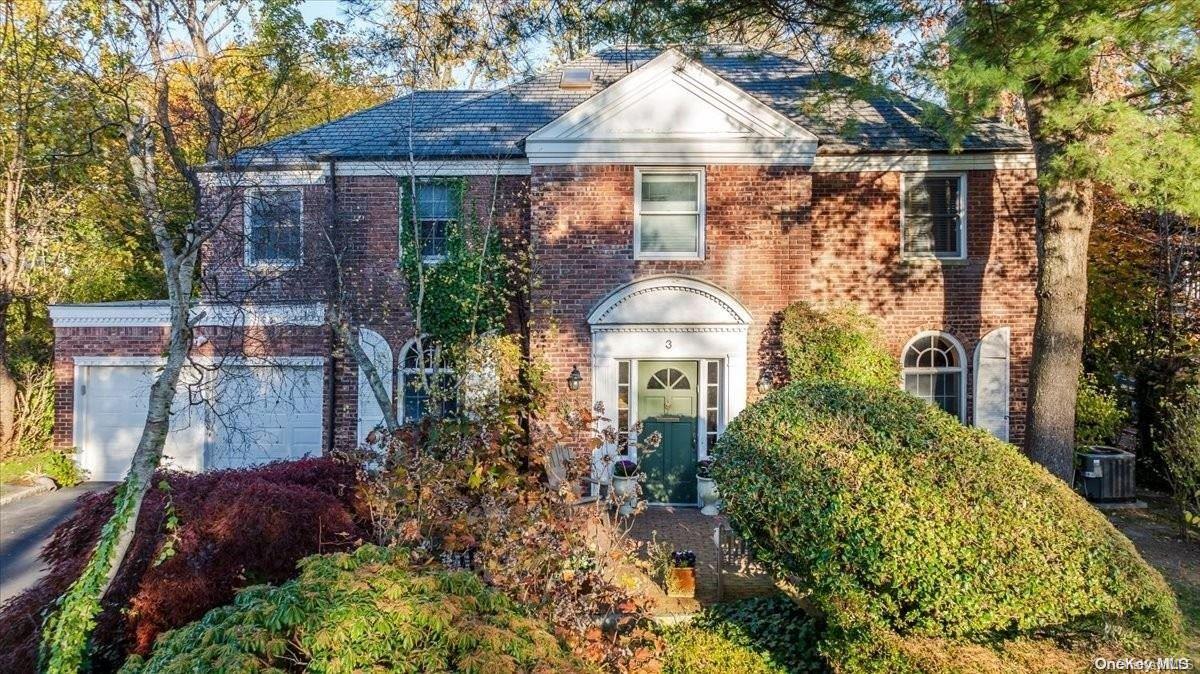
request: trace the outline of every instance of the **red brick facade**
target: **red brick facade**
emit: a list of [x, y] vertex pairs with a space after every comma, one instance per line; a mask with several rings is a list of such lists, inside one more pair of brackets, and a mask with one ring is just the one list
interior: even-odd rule
[[[723, 288], [751, 312], [747, 376], [747, 398], [754, 400], [760, 366], [778, 357], [771, 322], [793, 300], [809, 300], [819, 305], [853, 302], [879, 319], [895, 352], [921, 330], [943, 330], [955, 336], [970, 356], [979, 337], [997, 326], [1011, 327], [1011, 440], [1021, 442], [1034, 311], [1036, 178], [1031, 170], [969, 171], [967, 259], [961, 262], [909, 261], [899, 257], [900, 173], [815, 173], [803, 168], [713, 165], [706, 167], [706, 247], [703, 261], [639, 261], [633, 257], [633, 165], [534, 166], [530, 176], [501, 176], [494, 205], [497, 226], [515, 241], [529, 236], [534, 278], [529, 308], [531, 353], [550, 364], [550, 381], [583, 404], [588, 402], [591, 339], [586, 317], [597, 302], [622, 285], [641, 278], [668, 273], [693, 277]], [[339, 176], [333, 210], [324, 185], [304, 188], [305, 265], [288, 273], [247, 271], [242, 264], [240, 205], [228, 212], [228, 232], [212, 241], [205, 252], [205, 292], [214, 300], [240, 297], [256, 302], [325, 302], [334, 288], [326, 230], [331, 233], [341, 257], [348, 307], [356, 324], [380, 333], [392, 347], [396, 363], [415, 332], [405, 280], [397, 264], [401, 190], [397, 178], [385, 176]], [[73, 369], [75, 356], [157, 356], [164, 345], [163, 329], [150, 327], [57, 328], [56, 333], [56, 444], [72, 445]], [[284, 329], [263, 342], [276, 354], [328, 356], [325, 424], [332, 423], [334, 446], [344, 448], [354, 444], [357, 421], [357, 369], [344, 350], [333, 345], [327, 326]], [[481, 219], [493, 211], [492, 176], [475, 176], [468, 179], [467, 201]], [[568, 392], [564, 383], [575, 365], [585, 378], [578, 392]]]
[[550, 382], [564, 382], [575, 365], [585, 376], [579, 392], [559, 391], [587, 404], [591, 338], [586, 316], [593, 306], [617, 287], [637, 279], [667, 273], [696, 277], [721, 287], [741, 302], [751, 313], [746, 396], [753, 401], [761, 365], [778, 354], [769, 326], [780, 310], [796, 299], [820, 305], [854, 303], [879, 320], [896, 355], [908, 340], [923, 330], [947, 331], [962, 343], [969, 361], [977, 340], [993, 328], [1007, 326], [1012, 330], [1011, 353], [1010, 440], [1019, 443], [1023, 435], [1025, 400], [1035, 312], [1035, 213], [1037, 197], [1034, 171], [971, 171], [968, 175], [968, 255], [966, 261], [902, 260], [900, 254], [900, 173], [891, 172], [851, 173], [810, 173], [806, 170], [744, 166], [707, 166], [706, 250], [703, 261], [635, 261], [633, 247], [633, 166], [559, 166], [533, 168], [531, 234], [538, 282], [533, 296], [534, 324], [531, 349], [551, 364]]

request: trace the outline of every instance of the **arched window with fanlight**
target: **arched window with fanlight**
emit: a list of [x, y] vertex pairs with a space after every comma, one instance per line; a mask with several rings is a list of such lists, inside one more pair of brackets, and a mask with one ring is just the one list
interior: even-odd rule
[[903, 380], [905, 391], [938, 406], [961, 420], [964, 414], [965, 402], [965, 357], [961, 345], [948, 334], [937, 332], [923, 332], [914, 337], [906, 346], [903, 352]]
[[401, 369], [403, 390], [402, 407], [402, 422], [407, 423], [415, 422], [429, 415], [440, 417], [450, 415], [457, 411], [457, 384], [453, 371], [448, 365], [440, 346], [428, 339], [419, 340], [424, 353], [418, 350], [419, 341], [414, 339], [407, 344], [402, 354]]

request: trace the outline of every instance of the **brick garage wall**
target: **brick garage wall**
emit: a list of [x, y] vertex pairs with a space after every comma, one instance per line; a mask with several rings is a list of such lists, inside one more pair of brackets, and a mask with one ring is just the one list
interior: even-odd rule
[[[388, 176], [354, 177], [337, 178], [337, 206], [349, 306], [355, 323], [379, 333], [392, 348], [394, 364], [399, 368], [404, 346], [417, 335], [407, 282], [399, 265], [400, 179]], [[463, 208], [473, 210], [478, 223], [485, 224], [490, 218], [511, 249], [521, 248], [527, 231], [529, 207], [528, 176], [468, 176]], [[348, 449], [356, 445], [358, 368], [345, 348], [335, 350], [335, 448]], [[398, 371], [393, 380], [399, 384]]]
[[[533, 168], [531, 232], [535, 275], [531, 351], [546, 359], [555, 397], [584, 405], [590, 403], [590, 333], [585, 316], [596, 303], [615, 288], [637, 279], [669, 272], [691, 276], [719, 285], [740, 300], [752, 314], [747, 381], [749, 402], [758, 396], [755, 384], [764, 363], [778, 373], [778, 346], [772, 322], [789, 302], [805, 298], [819, 305], [854, 303], [881, 321], [893, 354], [921, 330], [945, 330], [962, 342], [969, 364], [977, 340], [994, 327], [1011, 327], [1011, 439], [1021, 442], [1036, 303], [1035, 213], [1037, 198], [1034, 171], [973, 171], [968, 174], [968, 259], [962, 263], [900, 260], [900, 173], [812, 173], [799, 169], [734, 166], [707, 166], [707, 210], [706, 253], [704, 261], [634, 261], [633, 256], [633, 166], [538, 166]], [[578, 392], [568, 392], [564, 381], [576, 364], [585, 378]]]
[[[73, 447], [75, 357], [163, 357], [167, 345], [168, 328], [152, 326], [115, 327], [60, 327], [55, 329], [54, 359], [55, 385], [54, 397], [55, 411], [53, 442], [55, 447]], [[252, 357], [257, 356], [328, 356], [330, 352], [329, 330], [319, 326], [275, 326], [237, 329], [203, 327], [196, 330], [202, 344], [192, 350], [194, 356]], [[328, 430], [330, 412], [327, 399], [323, 425]], [[328, 382], [330, 364], [327, 360], [324, 381]]]
[[[754, 319], [749, 334], [747, 387], [749, 400], [756, 398], [760, 364], [775, 356], [777, 339], [770, 328], [772, 317], [793, 298], [805, 295], [809, 270], [809, 235], [803, 216], [811, 197], [812, 176], [799, 168], [715, 165], [706, 167], [706, 248], [704, 261], [634, 261], [633, 242], [633, 201], [634, 167], [622, 165], [534, 166], [531, 187], [532, 217], [531, 230], [535, 280], [532, 302], [534, 318], [530, 350], [549, 364], [548, 378], [557, 399], [567, 399], [584, 406], [590, 404], [591, 376], [590, 369], [591, 335], [585, 318], [596, 303], [618, 287], [638, 279], [666, 273], [696, 277], [725, 289], [743, 303]], [[578, 391], [569, 393], [564, 383], [576, 364], [585, 378]]]
[[891, 349], [897, 356], [911, 337], [924, 330], [942, 330], [954, 336], [966, 350], [968, 370], [968, 411], [973, 410], [971, 365], [977, 340], [997, 327], [1011, 327], [1010, 364], [1010, 440], [1019, 444], [1023, 439], [1029, 366], [1036, 309], [1036, 177], [1033, 170], [968, 171], [967, 258], [966, 262], [900, 259], [900, 173], [813, 173], [813, 200], [806, 219], [812, 242], [810, 297], [816, 304], [852, 303], [879, 319]]

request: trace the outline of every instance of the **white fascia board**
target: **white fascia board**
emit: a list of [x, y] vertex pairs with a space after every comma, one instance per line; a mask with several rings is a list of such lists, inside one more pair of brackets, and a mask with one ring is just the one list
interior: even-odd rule
[[739, 139], [719, 140], [699, 138], [657, 138], [635, 140], [595, 139], [581, 142], [566, 140], [530, 141], [526, 146], [532, 165], [577, 164], [696, 164], [787, 165], [812, 166], [818, 144], [814, 141], [793, 141], [770, 139]]
[[261, 170], [233, 171], [214, 171], [199, 173], [198, 177], [202, 187], [230, 189], [277, 186], [303, 186], [324, 184], [326, 172], [324, 169], [301, 170], [290, 169], [276, 170]]
[[498, 175], [529, 175], [531, 171], [529, 162], [523, 158], [499, 160], [424, 160], [415, 162], [401, 161], [340, 161], [336, 163], [336, 176], [384, 176], [405, 177], [411, 175], [422, 177], [448, 177], [481, 175], [485, 176]]
[[[277, 366], [282, 367], [304, 367], [323, 366], [327, 359], [323, 356], [272, 356], [246, 357], [242, 356], [218, 357], [206, 356], [189, 356], [188, 361], [202, 366], [253, 367]], [[74, 365], [84, 367], [115, 366], [129, 366], [160, 367], [166, 364], [166, 358], [159, 356], [73, 356], [72, 360]]]
[[[324, 324], [325, 314], [325, 305], [317, 303], [300, 305], [239, 305], [223, 304], [209, 305], [201, 304], [192, 309], [192, 316], [197, 318], [197, 326], [214, 327], [268, 326], [274, 325], [317, 326]], [[51, 305], [48, 309], [53, 327], [165, 327], [170, 325], [170, 308], [165, 304], [129, 305], [96, 304], [92, 305]]]
[[812, 172], [882, 172], [897, 171], [901, 172], [952, 171], [1004, 169], [1036, 169], [1034, 154], [1025, 152], [982, 152], [955, 154], [873, 154], [851, 155], [818, 155], [811, 167]]

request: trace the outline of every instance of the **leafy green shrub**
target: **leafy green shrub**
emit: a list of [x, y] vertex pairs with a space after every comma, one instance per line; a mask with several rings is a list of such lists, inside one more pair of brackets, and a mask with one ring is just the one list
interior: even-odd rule
[[1189, 526], [1200, 529], [1200, 386], [1193, 386], [1164, 405], [1161, 441], [1159, 445], [1176, 507], [1181, 536], [1186, 539]]
[[879, 634], [984, 641], [1037, 633], [1092, 634], [1111, 630], [1130, 644], [1140, 641], [1170, 644], [1178, 635], [1180, 617], [1173, 595], [1160, 575], [1142, 560], [1130, 542], [1066, 485], [1008, 445], [893, 387], [868, 389], [824, 381], [817, 384], [796, 383], [772, 393], [737, 416], [718, 444], [715, 472], [731, 523], [753, 546], [758, 559], [797, 581], [828, 619], [832, 645], [877, 639]]
[[1086, 374], [1080, 379], [1076, 404], [1075, 436], [1077, 445], [1083, 446], [1094, 445], [1113, 445], [1128, 420], [1128, 416], [1115, 395], [1100, 388], [1093, 375]]
[[667, 643], [667, 651], [663, 661], [663, 674], [723, 674], [730, 672], [753, 674], [791, 674], [803, 672], [823, 672], [828, 669], [816, 649], [821, 627], [819, 622], [808, 616], [787, 598], [776, 596], [714, 605], [703, 610], [689, 624], [664, 630], [663, 635]]
[[39, 463], [38, 471], [55, 482], [59, 487], [72, 487], [84, 481], [84, 473], [72, 458], [61, 452], [55, 451], [46, 452], [44, 459]]
[[772, 660], [770, 655], [754, 647], [748, 642], [726, 632], [688, 625], [665, 630], [663, 634], [667, 647], [662, 669], [663, 674], [726, 674], [732, 672], [740, 674], [788, 674], [789, 670]]
[[865, 386], [896, 387], [899, 375], [898, 364], [886, 347], [874, 321], [854, 308], [847, 306], [821, 310], [803, 302], [797, 302], [784, 309], [781, 324], [781, 341], [791, 381], [837, 380], [855, 383]]
[[27, 478], [31, 475], [42, 475], [48, 477], [61, 487], [75, 486], [84, 480], [85, 475], [71, 457], [58, 450], [48, 450], [33, 455], [16, 458], [0, 462], [0, 482], [7, 482]]
[[409, 564], [409, 550], [365, 545], [353, 552], [309, 557], [301, 561], [301, 576], [278, 587], [256, 586], [240, 592], [232, 605], [214, 609], [198, 621], [162, 636], [148, 660], [133, 656], [121, 670], [124, 674], [212, 671], [328, 671], [457, 672], [575, 672], [584, 670], [542, 624], [523, 615], [511, 600], [485, 587], [475, 574], [422, 571]]

